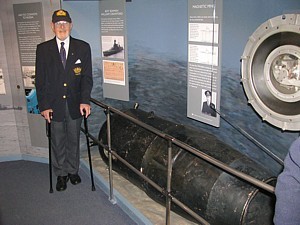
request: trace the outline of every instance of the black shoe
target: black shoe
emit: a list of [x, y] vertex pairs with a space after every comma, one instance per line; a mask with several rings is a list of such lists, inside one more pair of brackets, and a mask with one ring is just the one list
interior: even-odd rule
[[81, 183], [81, 179], [79, 175], [77, 174], [68, 174], [68, 176], [70, 180], [70, 182], [74, 185]]
[[66, 190], [67, 186], [68, 176], [58, 176], [57, 179], [56, 190], [58, 191], [62, 191]]

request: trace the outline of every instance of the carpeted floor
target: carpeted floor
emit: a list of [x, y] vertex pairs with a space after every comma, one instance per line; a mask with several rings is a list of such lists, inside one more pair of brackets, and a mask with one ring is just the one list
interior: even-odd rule
[[81, 170], [79, 173], [82, 179], [82, 183], [75, 186], [68, 182], [67, 190], [60, 192], [55, 191], [56, 180], [53, 176], [53, 186], [54, 192], [49, 194], [49, 185], [48, 164], [19, 160], [21, 161], [0, 162], [0, 225], [128, 225], [137, 224], [127, 216], [117, 205], [113, 205], [108, 199], [108, 196], [96, 186], [96, 191], [91, 191], [91, 184], [90, 177]]

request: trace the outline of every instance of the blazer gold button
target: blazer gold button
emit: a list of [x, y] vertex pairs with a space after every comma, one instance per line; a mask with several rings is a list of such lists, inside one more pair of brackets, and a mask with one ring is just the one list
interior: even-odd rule
[[67, 83], [64, 83], [65, 88], [67, 85]]
[[66, 96], [66, 95], [64, 95], [63, 97], [65, 100]]

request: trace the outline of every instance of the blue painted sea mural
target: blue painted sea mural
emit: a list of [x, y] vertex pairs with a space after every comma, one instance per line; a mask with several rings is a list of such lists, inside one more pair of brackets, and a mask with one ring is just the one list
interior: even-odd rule
[[[222, 116], [220, 128], [213, 127], [187, 117], [187, 0], [168, 0], [160, 1], [135, 0], [126, 3], [128, 56], [128, 63], [130, 98], [129, 102], [103, 98], [102, 87], [102, 71], [100, 65], [100, 58], [99, 25], [99, 9], [98, 2], [91, 1], [83, 7], [79, 2], [64, 2], [63, 6], [72, 13], [74, 23], [73, 36], [83, 39], [91, 44], [93, 57], [94, 88], [92, 94], [93, 98], [120, 109], [132, 108], [137, 101], [141, 109], [148, 111], [152, 111], [157, 115], [174, 122], [209, 132], [222, 141], [260, 163], [276, 175], [281, 171], [282, 167], [251, 140], [240, 133], [241, 130], [248, 134], [267, 149], [283, 160], [292, 141], [298, 136], [299, 132], [284, 131], [271, 125], [267, 122], [263, 122], [261, 118], [249, 104], [241, 82], [240, 59], [249, 37], [260, 24], [273, 17], [286, 13], [295, 13], [298, 8], [300, 12], [300, 2], [296, 0], [277, 1], [273, 0], [260, 1], [260, 0], [247, 1], [231, 0], [223, 2], [222, 44], [221, 97], [220, 112]], [[91, 132], [97, 134], [102, 124], [106, 120], [102, 109], [93, 106], [93, 112], [90, 118]], [[86, 25], [86, 21], [91, 21], [95, 29], [91, 29]]]

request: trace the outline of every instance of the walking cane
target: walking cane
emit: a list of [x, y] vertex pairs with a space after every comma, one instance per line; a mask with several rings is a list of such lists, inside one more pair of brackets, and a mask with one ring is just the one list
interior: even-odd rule
[[89, 161], [90, 169], [90, 173], [92, 185], [92, 191], [95, 191], [95, 188], [93, 174], [92, 163], [90, 149], [88, 134], [88, 128], [86, 115], [84, 113], [84, 122], [85, 132], [87, 145], [88, 153]]
[[[51, 125], [48, 121], [47, 119], [46, 121], [46, 134], [48, 138], [49, 152], [49, 174], [50, 184], [50, 188], [49, 192], [52, 193], [53, 193], [52, 180], [52, 168], [51, 151]], [[52, 112], [49, 113], [50, 118], [52, 118]]]

